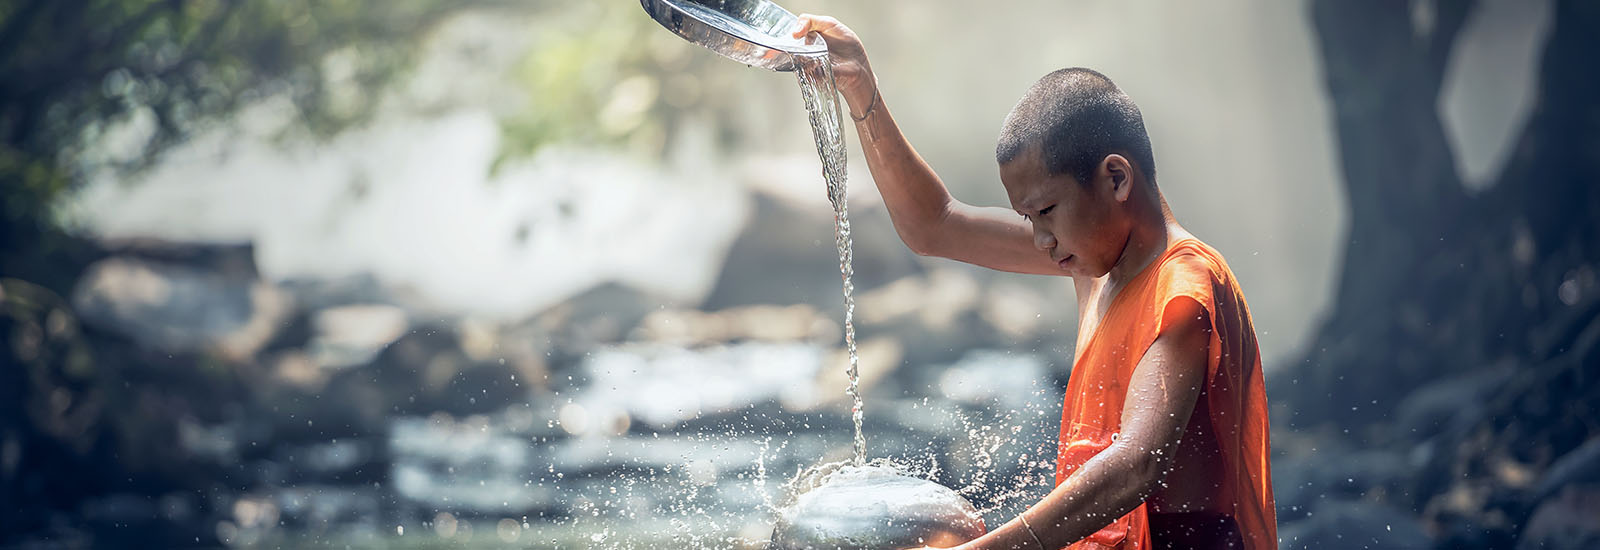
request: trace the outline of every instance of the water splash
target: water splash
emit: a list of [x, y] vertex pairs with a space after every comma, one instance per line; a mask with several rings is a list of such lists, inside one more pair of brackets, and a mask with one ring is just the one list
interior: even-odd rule
[[854, 426], [854, 465], [861, 466], [866, 462], [865, 438], [862, 430], [863, 404], [859, 389], [859, 366], [853, 321], [854, 305], [853, 290], [853, 249], [846, 197], [847, 170], [841, 113], [829, 55], [825, 53], [796, 56], [796, 73], [813, 132], [816, 146], [821, 161], [829, 199], [835, 212], [835, 243], [838, 251], [845, 309], [844, 318], [844, 336], [849, 359], [847, 374], [849, 379], [848, 393], [852, 399], [851, 413]]

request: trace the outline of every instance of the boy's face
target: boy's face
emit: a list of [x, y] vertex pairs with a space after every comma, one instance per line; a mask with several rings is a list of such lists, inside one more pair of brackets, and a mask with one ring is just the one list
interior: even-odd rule
[[1050, 175], [1045, 168], [1040, 146], [1031, 146], [1012, 160], [1000, 166], [1000, 176], [1014, 210], [1023, 215], [1033, 224], [1035, 246], [1043, 253], [1047, 253], [1068, 276], [1096, 278], [1103, 276], [1119, 261], [1128, 240], [1132, 222], [1126, 208], [1131, 186], [1131, 171], [1126, 160], [1119, 155], [1109, 155], [1097, 169], [1092, 183], [1081, 184], [1069, 174]]

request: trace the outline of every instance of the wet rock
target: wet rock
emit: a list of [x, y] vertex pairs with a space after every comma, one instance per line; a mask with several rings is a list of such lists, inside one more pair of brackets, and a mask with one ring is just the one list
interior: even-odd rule
[[161, 263], [128, 257], [113, 257], [91, 264], [75, 288], [72, 297], [74, 308], [85, 323], [127, 337], [151, 348], [171, 352], [213, 352], [232, 360], [241, 361], [251, 357], [269, 341], [291, 312], [292, 301], [286, 292], [253, 278], [178, 264]]
[[1433, 548], [1433, 542], [1411, 513], [1374, 503], [1337, 501], [1323, 504], [1311, 515], [1303, 519], [1282, 524], [1279, 530], [1279, 548], [1283, 550], [1314, 550], [1328, 548], [1385, 550], [1419, 550]]

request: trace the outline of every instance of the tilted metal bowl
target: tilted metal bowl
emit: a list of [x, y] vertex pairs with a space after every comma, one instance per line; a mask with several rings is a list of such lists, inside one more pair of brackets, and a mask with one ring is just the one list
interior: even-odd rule
[[708, 48], [722, 55], [748, 65], [778, 71], [791, 71], [795, 68], [794, 55], [825, 53], [826, 46], [822, 39], [812, 34], [800, 39], [793, 38], [792, 33], [798, 25], [798, 17], [769, 0], [641, 0], [642, 7], [658, 23], [687, 40]]
[[768, 550], [897, 550], [927, 546], [950, 547], [977, 538], [986, 532], [981, 516], [969, 502], [951, 489], [926, 480], [902, 475], [889, 468], [875, 466], [847, 467], [831, 474], [821, 485], [798, 496], [793, 504], [781, 510]]

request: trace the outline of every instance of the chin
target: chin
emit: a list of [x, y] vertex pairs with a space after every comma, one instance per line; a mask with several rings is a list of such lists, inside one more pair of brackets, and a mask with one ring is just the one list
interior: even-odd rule
[[1109, 272], [1109, 268], [1104, 269], [1097, 267], [1088, 267], [1080, 265], [1075, 267], [1071, 271], [1075, 277], [1085, 277], [1095, 279], [1106, 276]]

